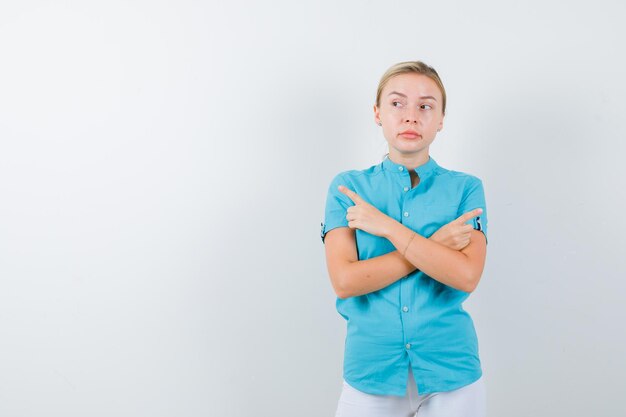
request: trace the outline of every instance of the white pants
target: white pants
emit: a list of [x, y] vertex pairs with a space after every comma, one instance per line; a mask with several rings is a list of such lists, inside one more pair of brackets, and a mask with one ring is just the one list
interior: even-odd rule
[[375, 395], [362, 392], [351, 386], [344, 380], [343, 387], [335, 417], [411, 417], [415, 416], [422, 417], [486, 417], [486, 392], [483, 377], [468, 385], [452, 391], [431, 393], [419, 396], [412, 371], [409, 365], [409, 379], [407, 392], [404, 397], [388, 395]]

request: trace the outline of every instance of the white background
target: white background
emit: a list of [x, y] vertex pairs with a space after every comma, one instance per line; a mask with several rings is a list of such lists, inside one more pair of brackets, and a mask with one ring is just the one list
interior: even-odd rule
[[488, 260], [480, 285], [464, 305], [474, 318], [488, 393], [489, 416], [625, 416], [623, 393], [626, 372], [624, 214], [626, 80], [624, 5], [623, 1], [563, 2], [283, 1], [279, 2], [133, 1], [0, 1], [0, 416], [333, 416], [341, 388], [345, 323], [336, 311], [319, 234], [328, 184], [337, 172], [378, 164], [387, 149], [380, 128], [374, 123], [372, 107], [379, 78], [395, 62], [420, 59], [438, 69], [448, 93], [449, 105], [444, 127], [431, 147], [431, 154], [442, 167], [472, 173], [483, 180], [489, 214]]

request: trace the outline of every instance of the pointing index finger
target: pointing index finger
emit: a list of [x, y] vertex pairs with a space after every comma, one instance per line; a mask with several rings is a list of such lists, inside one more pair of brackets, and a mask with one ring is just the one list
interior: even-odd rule
[[357, 194], [353, 191], [342, 185], [338, 186], [339, 191], [340, 191], [346, 195], [355, 203], [360, 203], [365, 201]]
[[477, 208], [463, 214], [457, 219], [460, 223], [464, 223], [469, 220], [479, 215], [483, 212], [482, 208]]

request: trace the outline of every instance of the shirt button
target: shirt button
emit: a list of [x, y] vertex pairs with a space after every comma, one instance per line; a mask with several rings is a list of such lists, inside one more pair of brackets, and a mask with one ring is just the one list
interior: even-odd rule
[[406, 349], [410, 349], [411, 348], [411, 344], [409, 343], [408, 343], [405, 345]]
[[405, 186], [404, 189], [404, 190], [406, 193], [409, 189], [410, 188]]
[[409, 312], [407, 311], [409, 310], [407, 306], [405, 306], [401, 309], [405, 312]]
[[408, 212], [404, 212], [403, 216], [404, 214], [404, 217], [408, 217], [409, 215], [409, 213]]
[[398, 168], [399, 171], [403, 171], [405, 169], [401, 166], [399, 167]]

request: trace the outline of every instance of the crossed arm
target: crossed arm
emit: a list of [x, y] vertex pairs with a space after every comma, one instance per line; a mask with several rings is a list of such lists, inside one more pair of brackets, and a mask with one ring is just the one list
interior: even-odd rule
[[359, 261], [356, 247], [355, 230], [347, 227], [340, 227], [327, 232], [324, 241], [328, 271], [334, 290], [339, 298], [346, 298], [369, 293], [385, 287], [418, 269], [396, 250], [386, 254], [368, 259]]
[[[465, 214], [442, 228], [453, 225], [470, 236], [469, 243], [459, 250], [455, 249], [436, 233], [429, 238], [425, 238], [393, 219], [385, 215], [363, 200], [355, 193], [344, 188], [342, 192], [347, 195], [355, 202], [355, 206], [349, 207], [347, 217], [349, 227], [340, 227], [327, 232], [325, 239], [325, 247], [328, 270], [333, 287], [339, 298], [345, 298], [369, 293], [385, 287], [414, 271], [418, 268], [426, 274], [444, 284], [465, 292], [472, 292], [478, 284], [484, 268], [486, 253], [486, 239], [482, 233], [463, 223], [480, 212], [474, 210]], [[357, 228], [373, 234], [387, 238], [398, 250], [376, 257], [359, 261], [356, 246], [355, 232]]]

